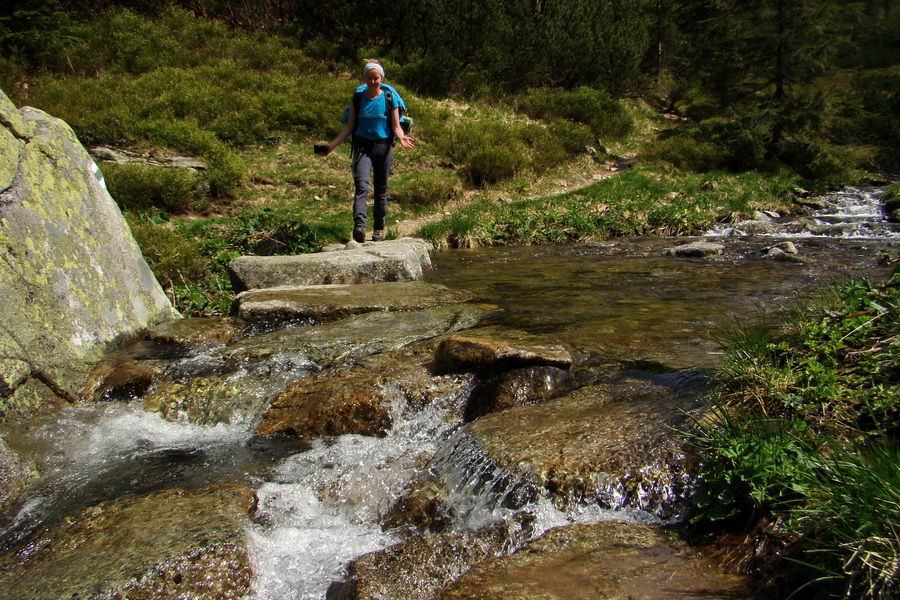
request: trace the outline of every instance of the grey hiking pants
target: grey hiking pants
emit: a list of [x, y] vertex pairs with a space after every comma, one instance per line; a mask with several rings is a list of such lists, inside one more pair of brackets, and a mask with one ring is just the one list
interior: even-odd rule
[[383, 230], [385, 226], [385, 220], [387, 209], [387, 196], [388, 178], [392, 164], [392, 145], [390, 140], [380, 140], [376, 141], [357, 139], [353, 141], [353, 154], [352, 167], [355, 189], [353, 211], [354, 227], [365, 229], [367, 221], [367, 212], [366, 205], [371, 176], [373, 180], [374, 203], [373, 212], [375, 230]]

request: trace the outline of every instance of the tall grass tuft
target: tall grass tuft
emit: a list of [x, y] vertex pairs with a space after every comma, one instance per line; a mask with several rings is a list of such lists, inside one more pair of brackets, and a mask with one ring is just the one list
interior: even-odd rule
[[781, 522], [780, 534], [798, 540], [792, 553], [787, 553], [804, 578], [790, 583], [807, 594], [826, 593], [834, 597], [880, 599], [894, 598], [900, 589], [900, 449], [896, 435], [900, 421], [900, 289], [896, 285], [849, 281], [829, 290], [803, 308], [795, 307], [779, 329], [757, 325], [731, 328], [724, 341], [729, 356], [718, 373], [719, 385], [708, 411], [685, 437], [695, 449], [701, 465], [691, 520], [701, 531], [729, 529], [738, 531], [763, 519]]

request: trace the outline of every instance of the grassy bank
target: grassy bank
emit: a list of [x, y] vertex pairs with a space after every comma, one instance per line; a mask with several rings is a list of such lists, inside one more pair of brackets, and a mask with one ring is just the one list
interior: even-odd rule
[[[702, 465], [692, 520], [695, 534], [715, 536], [719, 548], [744, 570], [758, 574], [775, 597], [832, 598], [894, 598], [900, 587], [900, 448], [897, 437], [900, 418], [900, 280], [896, 274], [888, 283], [850, 282], [826, 291], [815, 304], [794, 310], [784, 327], [771, 327], [764, 322], [732, 329], [724, 340], [729, 355], [719, 374], [719, 387], [711, 402], [711, 409], [688, 439], [695, 445]], [[734, 540], [730, 550], [721, 540]]]

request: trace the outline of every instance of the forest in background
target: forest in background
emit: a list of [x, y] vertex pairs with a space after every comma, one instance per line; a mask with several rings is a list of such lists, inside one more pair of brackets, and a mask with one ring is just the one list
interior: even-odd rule
[[[663, 108], [691, 119], [695, 127], [679, 131], [678, 136], [692, 136], [726, 150], [722, 166], [741, 169], [757, 168], [767, 160], [777, 160], [810, 177], [828, 176], [838, 162], [858, 162], [871, 169], [896, 170], [900, 106], [900, 11], [897, 0], [457, 0], [339, 0], [328, 3], [306, 0], [117, 0], [28, 0], [5, 3], [0, 10], [0, 47], [6, 57], [15, 58], [20, 70], [5, 64], [4, 86], [15, 72], [90, 73], [100, 67], [85, 56], [72, 56], [69, 49], [83, 34], [83, 26], [114, 8], [152, 16], [175, 6], [249, 32], [269, 32], [287, 37], [310, 58], [338, 67], [356, 64], [362, 56], [380, 56], [392, 77], [415, 92], [432, 97], [477, 97], [497, 101], [532, 88], [599, 88], [615, 98], [630, 96], [651, 99]], [[122, 68], [140, 70], [139, 64], [122, 64]], [[109, 49], [125, 54], [134, 48]]]

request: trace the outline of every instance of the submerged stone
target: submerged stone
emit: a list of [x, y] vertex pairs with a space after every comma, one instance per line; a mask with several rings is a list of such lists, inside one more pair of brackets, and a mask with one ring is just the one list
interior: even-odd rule
[[135, 598], [214, 600], [243, 598], [248, 591], [252, 574], [249, 562], [245, 528], [255, 501], [253, 493], [245, 485], [221, 484], [197, 490], [172, 489], [145, 496], [120, 499], [85, 508], [40, 533], [25, 550], [0, 555], [0, 600], [56, 600], [60, 598]]
[[210, 426], [222, 423], [253, 422], [265, 410], [275, 392], [267, 386], [269, 378], [249, 375], [245, 373], [234, 373], [229, 375], [196, 377], [185, 380], [163, 381], [144, 399], [143, 406], [149, 412], [157, 412], [165, 419], [172, 422], [184, 420], [194, 424]]
[[228, 360], [245, 361], [259, 361], [280, 352], [289, 351], [301, 354], [320, 366], [325, 367], [348, 364], [368, 355], [398, 349], [416, 342], [474, 326], [492, 310], [469, 304], [459, 304], [406, 312], [380, 312], [368, 313], [321, 325], [295, 327], [252, 337], [217, 352]]
[[533, 366], [551, 366], [566, 370], [572, 368], [573, 358], [564, 346], [557, 344], [547, 344], [545, 339], [524, 332], [494, 327], [489, 327], [469, 331], [443, 339], [435, 352], [435, 365], [439, 372], [472, 372], [486, 374]]
[[536, 366], [508, 371], [493, 377], [476, 387], [469, 400], [465, 413], [465, 420], [469, 421], [489, 413], [546, 401], [572, 391], [576, 385], [576, 377], [569, 371], [551, 366]]
[[449, 395], [466, 383], [458, 379], [432, 376], [426, 365], [430, 357], [427, 346], [368, 357], [351, 366], [328, 370], [297, 381], [277, 396], [254, 432], [259, 435], [287, 432], [302, 438], [343, 435], [348, 433], [383, 437], [393, 424], [392, 402], [401, 401], [414, 410]]
[[5, 509], [22, 493], [26, 490], [31, 483], [37, 479], [38, 475], [36, 467], [32, 462], [11, 449], [1, 437], [0, 439], [0, 512]]
[[465, 531], [435, 535], [417, 536], [389, 547], [384, 550], [367, 554], [356, 559], [348, 566], [348, 577], [346, 581], [332, 585], [326, 596], [326, 600], [374, 600], [386, 598], [393, 600], [426, 600], [439, 597], [440, 591], [462, 575], [474, 565], [492, 557], [501, 551], [507, 539], [506, 527], [499, 526], [481, 531]]
[[243, 337], [247, 328], [247, 324], [231, 318], [185, 318], [160, 324], [148, 330], [144, 336], [146, 340], [154, 343], [193, 346], [200, 346], [206, 344], [225, 344], [232, 343]]
[[682, 442], [673, 431], [687, 427], [689, 418], [684, 411], [698, 406], [704, 380], [697, 378], [684, 378], [678, 374], [637, 374], [625, 375], [610, 383], [587, 386], [561, 397], [542, 403], [506, 410], [481, 417], [466, 426], [474, 441], [488, 459], [515, 478], [533, 482], [551, 496], [556, 504], [563, 506], [573, 503], [597, 503], [603, 507], [616, 509], [626, 507], [641, 509], [665, 518], [678, 514], [679, 504], [690, 484], [692, 466], [682, 447]]
[[[752, 598], [747, 578], [719, 573], [682, 543], [673, 540], [668, 532], [658, 528], [619, 521], [606, 522], [553, 528], [516, 554], [482, 561], [440, 592], [440, 600], [562, 600], [567, 599], [618, 600], [626, 598], [636, 600], [736, 600]], [[439, 596], [418, 596], [422, 599]]]

